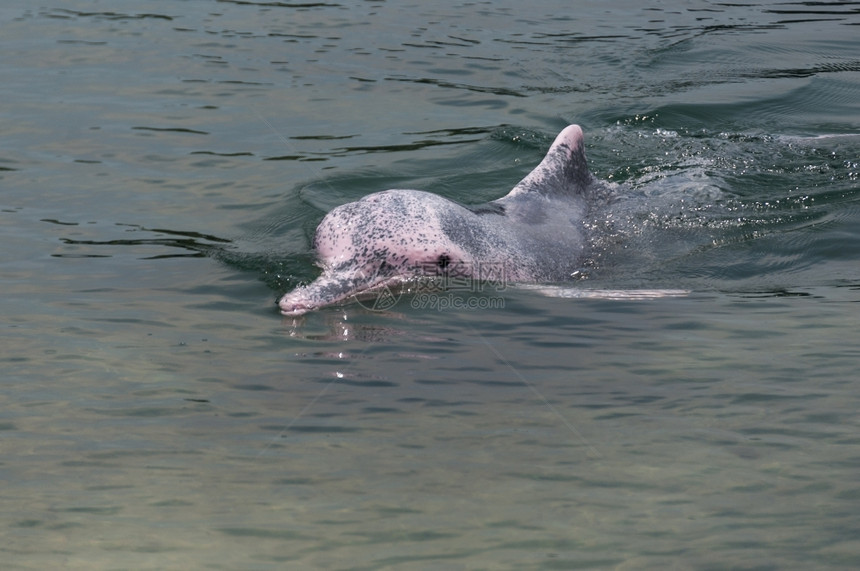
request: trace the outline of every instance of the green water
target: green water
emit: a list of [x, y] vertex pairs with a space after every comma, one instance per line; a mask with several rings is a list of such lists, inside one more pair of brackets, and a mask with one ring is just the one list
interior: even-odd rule
[[[41, 6], [12, 1], [1, 7], [0, 306], [1, 551], [4, 569], [852, 569], [860, 566], [860, 456], [857, 328], [860, 296], [860, 14], [855, 3], [682, 3], [582, 2], [480, 3], [141, 1], [112, 5], [74, 0]], [[279, 294], [317, 276], [308, 238], [328, 209], [385, 188], [419, 188], [470, 204], [499, 198], [538, 163], [557, 132], [570, 122], [583, 125], [590, 166], [600, 178], [619, 183], [616, 200], [593, 223], [591, 254], [583, 279], [550, 297], [529, 289], [451, 293], [445, 310], [404, 297], [386, 313], [351, 305], [284, 320], [273, 305]], [[638, 300], [575, 296], [580, 291], [685, 289], [685, 296]]]

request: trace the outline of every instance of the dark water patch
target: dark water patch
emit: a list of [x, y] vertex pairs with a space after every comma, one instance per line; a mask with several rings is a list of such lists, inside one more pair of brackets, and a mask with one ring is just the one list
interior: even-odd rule
[[233, 387], [239, 390], [256, 391], [272, 391], [277, 390], [276, 388], [268, 385], [256, 384], [241, 384], [237, 385], [233, 385]]
[[839, 499], [848, 500], [860, 500], [860, 488], [856, 488], [849, 490], [845, 490], [839, 493], [835, 496]]
[[441, 386], [447, 385], [454, 384], [454, 381], [448, 380], [432, 379], [415, 379], [413, 382], [420, 385]]
[[171, 132], [185, 134], [190, 134], [209, 135], [210, 133], [204, 131], [196, 130], [185, 128], [162, 128], [142, 126], [134, 126], [130, 128], [133, 130], [147, 131], [160, 132]]
[[618, 40], [631, 38], [631, 36], [625, 35], [595, 35], [591, 36], [582, 34], [577, 31], [572, 33], [535, 33], [534, 37], [538, 39], [547, 39], [564, 44], [574, 44], [586, 42], [614, 42]]
[[797, 400], [807, 401], [812, 398], [814, 398], [814, 395], [789, 395], [773, 393], [745, 393], [734, 397], [730, 400], [732, 404], [740, 404], [776, 402], [783, 402]]
[[410, 563], [421, 562], [446, 561], [464, 559], [482, 550], [474, 549], [467, 551], [457, 551], [446, 553], [440, 553], [428, 555], [422, 555], [418, 554], [414, 555], [392, 556], [375, 559], [373, 567], [367, 567], [368, 571], [381, 565], [385, 567], [404, 565]]
[[293, 486], [297, 486], [312, 485], [319, 482], [320, 480], [315, 478], [305, 477], [299, 477], [295, 478], [282, 478], [274, 481], [273, 483], [277, 485]]
[[[123, 247], [144, 247], [157, 246], [183, 250], [191, 253], [172, 253], [143, 256], [140, 259], [151, 260], [178, 258], [196, 258], [219, 255], [219, 251], [224, 250], [224, 246], [231, 244], [231, 240], [204, 233], [172, 230], [157, 228], [147, 228], [136, 225], [121, 225], [129, 228], [128, 231], [161, 234], [177, 237], [164, 238], [108, 239], [104, 240], [60, 238], [61, 243], [70, 246]], [[59, 258], [85, 258], [112, 257], [106, 254], [87, 252], [61, 252], [50, 255]], [[63, 225], [72, 225], [72, 223], [67, 223]]]
[[43, 15], [50, 17], [64, 17], [91, 18], [102, 20], [140, 20], [153, 19], [169, 21], [173, 21], [173, 17], [167, 15], [151, 13], [138, 13], [132, 14], [106, 11], [102, 12], [76, 11], [78, 10], [55, 8], [51, 12]]
[[761, 70], [750, 74], [749, 77], [763, 79], [803, 78], [830, 73], [855, 72], [860, 71], [860, 60], [828, 64], [830, 63], [825, 63], [803, 68], [790, 68], [768, 69]]
[[858, 3], [853, 1], [836, 1], [834, 2], [790, 2], [782, 3], [782, 6], [792, 6], [789, 8], [766, 8], [762, 10], [764, 13], [783, 14], [802, 14], [825, 15], [860, 15], [860, 8], [856, 7]]
[[322, 141], [337, 140], [350, 139], [355, 137], [359, 135], [305, 135], [301, 136], [292, 136], [287, 138], [294, 140], [317, 140]]
[[256, 86], [270, 86], [274, 84], [262, 82], [254, 82], [242, 80], [220, 80], [215, 83], [220, 84], [233, 85]]
[[400, 385], [396, 382], [381, 380], [368, 380], [350, 379], [345, 377], [343, 378], [339, 378], [333, 381], [332, 380], [320, 381], [321, 382], [334, 382], [337, 384], [351, 386], [373, 388], [386, 388], [397, 387]]
[[433, 408], [440, 407], [473, 406], [479, 403], [472, 401], [450, 401], [436, 398], [414, 397], [406, 397], [397, 400], [397, 402], [414, 403], [418, 403], [424, 406]]
[[[489, 135], [495, 133], [499, 130], [499, 127], [491, 126], [486, 127], [467, 127], [440, 129], [436, 129], [427, 131], [403, 132], [404, 135], [439, 135], [447, 137], [457, 137], [467, 135]], [[473, 142], [476, 140], [472, 139], [465, 142]]]
[[497, 387], [525, 387], [523, 381], [508, 381], [493, 379], [489, 379], [485, 380], [473, 380], [468, 382], [473, 384], [486, 386]]
[[340, 147], [331, 149], [338, 154], [349, 153], [385, 153], [414, 151], [431, 147], [453, 145], [460, 145], [478, 142], [479, 139], [471, 140], [446, 141], [434, 140], [420, 140], [409, 144], [391, 145], [372, 146]]
[[175, 407], [141, 407], [127, 408], [105, 409], [97, 409], [93, 408], [88, 410], [93, 414], [101, 416], [124, 417], [161, 418], [186, 414], [189, 409], [181, 406]]
[[311, 434], [345, 433], [357, 433], [362, 432], [362, 429], [354, 427], [340, 426], [325, 426], [303, 425], [291, 425], [293, 426], [284, 427], [283, 430], [300, 433]]
[[481, 93], [489, 93], [495, 95], [515, 97], [519, 98], [526, 97], [526, 95], [510, 88], [500, 87], [488, 87], [452, 82], [435, 78], [419, 78], [397, 77], [386, 77], [386, 81], [393, 81], [432, 85], [439, 87], [453, 89], [471, 91]]
[[[302, 155], [281, 155], [273, 157], [269, 157], [262, 159], [265, 161], [304, 161], [309, 160], [309, 157]], [[319, 159], [322, 160], [327, 160], [325, 159]]]
[[54, 224], [64, 226], [76, 226], [80, 224], [77, 222], [63, 222], [59, 220], [55, 219], [49, 219], [45, 218], [47, 219], [40, 219], [40, 221]]
[[193, 151], [188, 154], [195, 155], [209, 155], [225, 157], [253, 156], [255, 155], [250, 152], [237, 152], [229, 153], [209, 151]]
[[100, 46], [107, 45], [109, 42], [101, 41], [74, 40], [64, 40], [62, 39], [57, 41], [58, 44], [83, 45], [92, 46]]
[[779, 298], [806, 297], [820, 297], [811, 292], [801, 291], [792, 291], [780, 288], [776, 289], [755, 291], [749, 291], [727, 292], [727, 295], [733, 297], [737, 297], [741, 299], [756, 299]]
[[192, 507], [196, 504], [185, 500], [177, 499], [173, 499], [169, 500], [163, 500], [151, 503], [152, 507], [167, 508], [187, 508]]
[[[105, 452], [92, 453], [87, 455], [88, 458], [101, 459], [143, 458], [152, 457], [174, 456], [199, 455], [204, 453], [197, 450], [174, 450], [154, 449], [150, 450], [144, 449], [134, 449], [132, 450], [113, 450]], [[117, 489], [124, 489], [131, 486], [124, 486]]]
[[172, 325], [166, 322], [147, 319], [120, 317], [104, 317], [99, 316], [95, 317], [88, 317], [87, 321], [116, 324], [143, 326], [152, 327], [173, 327]]
[[[771, 439], [777, 437], [785, 437], [792, 440], [814, 440], [812, 441], [824, 440], [828, 441], [839, 434], [833, 432], [825, 431], [802, 430], [789, 428], [774, 427], [757, 427], [741, 429], [737, 432], [752, 437], [769, 437], [766, 444], [776, 444]], [[790, 445], [801, 445], [796, 442]], [[789, 445], [789, 443], [782, 442], [783, 445]]]
[[96, 468], [102, 469], [111, 468], [116, 468], [118, 464], [100, 461], [90, 460], [70, 460], [61, 462], [61, 466], [72, 468], [87, 468], [91, 469]]
[[420, 510], [404, 506], [390, 506], [384, 505], [382, 506], [377, 506], [374, 508], [377, 513], [384, 517], [389, 517], [407, 514], [419, 514], [424, 513]]
[[122, 511], [122, 507], [110, 507], [88, 506], [82, 506], [80, 507], [54, 508], [53, 511], [69, 513], [75, 513], [95, 515], [106, 516], [117, 515]]
[[[361, 537], [369, 544], [375, 544], [406, 541], [411, 542], [435, 541], [441, 539], [455, 538], [458, 534], [447, 532], [442, 532], [434, 530], [408, 531], [386, 531], [380, 532], [367, 530], [352, 532], [347, 535]], [[422, 557], [421, 559], [427, 559]]]
[[[309, 539], [306, 535], [299, 532], [285, 529], [252, 528], [244, 527], [240, 528], [233, 527], [229, 528], [218, 528], [217, 531], [229, 536], [246, 538], [250, 538], [274, 540], [286, 540], [291, 541]], [[223, 1], [233, 1], [231, 0], [220, 0]]]
[[[539, 481], [574, 482], [583, 483], [584, 479], [579, 476], [569, 474], [555, 473], [534, 473], [512, 472], [505, 475], [514, 478]], [[615, 484], [610, 487], [618, 486]]]

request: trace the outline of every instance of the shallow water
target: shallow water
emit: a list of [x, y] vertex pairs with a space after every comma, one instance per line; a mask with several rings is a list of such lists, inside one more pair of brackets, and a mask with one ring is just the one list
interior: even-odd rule
[[[860, 9], [851, 2], [754, 2], [745, 4], [606, 2], [458, 3], [145, 1], [115, 5], [74, 0], [41, 7], [13, 0], [1, 7], [0, 272], [2, 327], [0, 549], [5, 569], [162, 569], [569, 569], [573, 568], [846, 569], [860, 566], [860, 459], [857, 325], [860, 318]], [[619, 185], [616, 200], [596, 217], [588, 264], [560, 298], [525, 289], [457, 291], [429, 300], [405, 296], [386, 312], [351, 305], [284, 320], [272, 303], [281, 293], [317, 275], [308, 239], [326, 210], [389, 187], [426, 189], [468, 204], [499, 198], [539, 162], [557, 131], [572, 122], [582, 124], [592, 171]], [[651, 299], [605, 299], [577, 293], [685, 289], [688, 295]]]

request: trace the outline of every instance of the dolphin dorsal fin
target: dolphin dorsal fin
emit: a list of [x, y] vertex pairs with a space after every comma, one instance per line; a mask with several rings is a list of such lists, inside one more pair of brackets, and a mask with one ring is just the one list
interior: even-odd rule
[[507, 196], [520, 196], [530, 193], [536, 193], [549, 196], [572, 195], [582, 194], [594, 179], [587, 166], [584, 148], [584, 138], [582, 128], [577, 125], [568, 125], [555, 139], [542, 162], [514, 187]]

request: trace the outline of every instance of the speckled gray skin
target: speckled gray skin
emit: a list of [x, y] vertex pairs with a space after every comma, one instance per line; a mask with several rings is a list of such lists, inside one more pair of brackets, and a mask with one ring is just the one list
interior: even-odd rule
[[585, 245], [583, 222], [591, 202], [607, 188], [588, 171], [583, 146], [583, 133], [578, 125], [570, 125], [558, 135], [542, 162], [504, 197], [480, 206], [467, 207], [433, 194], [416, 190], [385, 190], [336, 208], [325, 217], [317, 228], [313, 242], [323, 273], [316, 281], [284, 295], [278, 303], [282, 314], [293, 316], [392, 286], [400, 286], [422, 276], [456, 275], [472, 279], [502, 279], [509, 283], [541, 283], [565, 281], [580, 267]]

